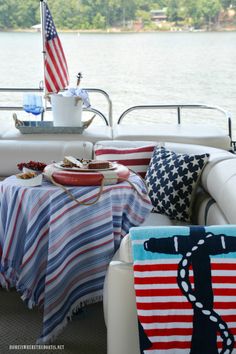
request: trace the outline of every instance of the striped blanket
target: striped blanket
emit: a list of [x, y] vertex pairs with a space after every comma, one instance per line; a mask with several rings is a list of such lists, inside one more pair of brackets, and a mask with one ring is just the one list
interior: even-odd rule
[[191, 227], [172, 227], [134, 228], [130, 229], [134, 261], [134, 275], [137, 310], [139, 323], [140, 353], [155, 354], [199, 354], [236, 353], [235, 337], [236, 333], [236, 226], [228, 225], [227, 226]]
[[[140, 193], [139, 194], [126, 182], [110, 186], [105, 186], [102, 194], [97, 203], [87, 206], [80, 206], [68, 197], [61, 188], [56, 187], [45, 181], [42, 186], [29, 188], [18, 186], [16, 177], [12, 176], [0, 183], [0, 258], [1, 262], [0, 275], [0, 283], [4, 288], [16, 287], [29, 307], [38, 306], [43, 310], [43, 328], [38, 343], [49, 343], [61, 331], [75, 310], [84, 305], [101, 300], [104, 280], [107, 267], [122, 238], [128, 231], [130, 227], [142, 223], [152, 207], [140, 178], [134, 175], [130, 177]], [[98, 187], [88, 186], [90, 187], [70, 187], [69, 189], [73, 196], [84, 202], [90, 202], [96, 199], [99, 191]]]

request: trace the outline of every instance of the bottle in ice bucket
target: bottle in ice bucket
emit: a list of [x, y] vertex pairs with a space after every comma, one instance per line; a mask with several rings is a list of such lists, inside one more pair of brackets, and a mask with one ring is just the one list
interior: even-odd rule
[[81, 78], [83, 77], [81, 72], [79, 72], [76, 77], [77, 77], [77, 85], [76, 83], [77, 89], [80, 84]]
[[80, 81], [83, 75], [79, 72], [76, 77], [77, 77], [76, 87], [71, 87], [64, 91], [58, 94], [52, 95], [51, 99], [52, 107], [53, 114], [54, 126], [81, 127], [83, 126], [82, 119], [82, 106], [85, 106], [86, 108], [90, 107], [90, 103], [87, 91], [83, 89], [79, 88]]

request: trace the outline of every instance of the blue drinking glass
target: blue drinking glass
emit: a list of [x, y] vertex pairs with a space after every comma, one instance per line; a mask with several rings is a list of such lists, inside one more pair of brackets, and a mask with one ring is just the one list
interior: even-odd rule
[[43, 107], [42, 97], [38, 95], [30, 94], [24, 94], [23, 97], [23, 108], [27, 113], [31, 113], [34, 115], [38, 115], [42, 113], [44, 108]]

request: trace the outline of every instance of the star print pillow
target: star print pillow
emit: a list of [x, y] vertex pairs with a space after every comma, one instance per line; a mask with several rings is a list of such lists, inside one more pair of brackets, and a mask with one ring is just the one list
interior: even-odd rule
[[207, 162], [210, 154], [192, 155], [175, 153], [175, 152], [167, 150], [163, 147], [156, 147], [153, 153], [146, 176], [146, 181], [150, 198], [154, 207], [152, 211], [167, 215], [172, 219], [189, 222], [191, 221], [191, 208], [195, 190], [201, 174]]

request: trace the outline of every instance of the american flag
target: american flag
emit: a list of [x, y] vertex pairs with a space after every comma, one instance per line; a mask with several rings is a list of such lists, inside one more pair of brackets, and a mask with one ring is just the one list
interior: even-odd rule
[[45, 57], [44, 61], [45, 69], [45, 91], [48, 93], [53, 92], [57, 92], [65, 88], [69, 84], [69, 80], [68, 69], [66, 60], [62, 46], [58, 35], [49, 9], [46, 3], [44, 3], [44, 21], [45, 43]]

